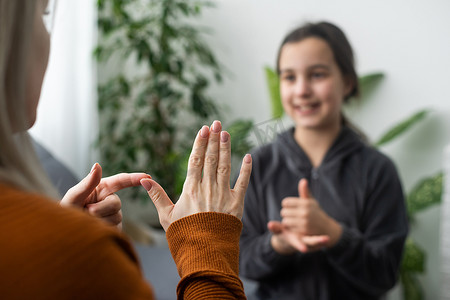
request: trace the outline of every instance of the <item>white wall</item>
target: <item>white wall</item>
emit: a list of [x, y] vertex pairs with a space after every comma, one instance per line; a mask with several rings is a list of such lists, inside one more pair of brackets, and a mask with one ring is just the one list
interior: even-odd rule
[[[329, 20], [344, 30], [353, 46], [356, 54], [359, 74], [381, 70], [386, 76], [374, 93], [351, 117], [372, 140], [376, 140], [389, 127], [418, 110], [427, 107], [433, 109], [433, 113], [422, 123], [401, 138], [382, 149], [391, 156], [397, 165], [406, 190], [422, 177], [433, 174], [442, 168], [442, 150], [450, 140], [450, 0], [412, 1], [394, 1], [324, 0], [316, 1], [296, 0], [216, 0], [217, 7], [205, 11], [202, 23], [212, 29], [213, 34], [207, 38], [219, 59], [232, 74], [223, 85], [214, 88], [212, 92], [221, 103], [227, 103], [231, 108], [228, 118], [251, 118], [257, 123], [271, 119], [267, 88], [262, 68], [265, 64], [274, 67], [279, 44], [287, 32], [305, 21]], [[421, 277], [428, 299], [439, 299], [439, 206], [420, 214], [411, 234], [428, 252], [427, 276]], [[397, 299], [399, 295], [395, 293], [389, 298]]]
[[96, 16], [95, 3], [90, 0], [83, 0], [79, 1], [58, 1], [51, 39], [51, 47], [49, 63], [40, 99], [36, 124], [30, 131], [32, 135], [62, 161], [80, 178], [87, 175], [94, 161], [94, 153], [92, 145], [97, 133], [96, 77], [93, 50], [96, 43]]

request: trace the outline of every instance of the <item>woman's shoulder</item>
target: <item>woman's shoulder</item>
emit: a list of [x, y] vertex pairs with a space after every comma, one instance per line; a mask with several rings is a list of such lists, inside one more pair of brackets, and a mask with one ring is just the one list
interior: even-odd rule
[[[2, 250], [2, 259], [0, 263], [0, 269], [8, 275], [0, 284], [0, 292], [13, 295], [17, 298], [58, 299], [67, 295], [77, 295], [82, 299], [108, 299], [124, 297], [137, 298], [145, 296], [151, 299], [151, 290], [142, 277], [137, 257], [130, 243], [116, 228], [109, 226], [81, 211], [71, 208], [60, 207], [58, 203], [44, 196], [26, 192], [0, 183], [0, 246]], [[17, 281], [28, 288], [23, 290], [9, 288], [17, 285]]]
[[102, 239], [126, 239], [117, 229], [106, 225], [102, 221], [90, 216], [79, 209], [62, 207], [56, 201], [41, 195], [27, 192], [8, 185], [0, 184], [0, 224], [10, 229], [6, 232], [0, 233], [2, 239], [8, 238], [4, 235], [14, 238], [19, 236], [23, 237], [23, 243], [27, 244], [38, 243], [45, 244], [51, 248], [56, 248], [65, 249], [69, 246], [79, 248], [90, 247], [94, 244], [98, 244]]

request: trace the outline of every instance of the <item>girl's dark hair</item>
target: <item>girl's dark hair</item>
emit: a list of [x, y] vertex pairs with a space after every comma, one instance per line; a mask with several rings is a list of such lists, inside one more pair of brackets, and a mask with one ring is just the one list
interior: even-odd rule
[[345, 79], [350, 81], [353, 85], [353, 90], [343, 99], [346, 101], [351, 98], [359, 96], [359, 89], [358, 78], [355, 70], [353, 50], [344, 33], [336, 26], [327, 22], [321, 22], [317, 23], [308, 23], [291, 31], [284, 39], [279, 49], [277, 59], [277, 72], [280, 73], [279, 63], [281, 51], [285, 44], [299, 42], [307, 38], [312, 37], [320, 38], [328, 44], [332, 51], [336, 62], [341, 72]]

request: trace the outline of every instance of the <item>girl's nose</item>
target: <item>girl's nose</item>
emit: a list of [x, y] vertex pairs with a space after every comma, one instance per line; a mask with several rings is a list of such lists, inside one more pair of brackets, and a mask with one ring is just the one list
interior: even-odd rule
[[311, 87], [310, 83], [307, 79], [299, 78], [296, 83], [294, 88], [296, 96], [301, 97], [307, 97], [311, 95]]

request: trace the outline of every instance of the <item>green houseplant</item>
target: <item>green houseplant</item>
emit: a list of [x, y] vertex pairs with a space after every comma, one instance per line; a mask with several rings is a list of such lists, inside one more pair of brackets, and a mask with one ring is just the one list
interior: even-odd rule
[[[199, 16], [204, 8], [213, 6], [211, 2], [201, 0], [98, 0], [98, 24], [100, 32], [99, 44], [95, 51], [95, 55], [108, 78], [101, 80], [98, 88], [100, 132], [98, 140], [100, 159], [106, 175], [122, 172], [141, 171], [149, 172], [166, 190], [171, 199], [177, 200], [183, 182], [185, 163], [194, 137], [202, 124], [208, 124], [218, 117], [218, 107], [207, 94], [210, 83], [222, 81], [221, 67], [210, 49], [203, 40], [206, 30], [195, 25], [193, 21]], [[147, 201], [148, 197], [142, 189], [131, 189], [125, 197]]]
[[[402, 286], [403, 296], [405, 300], [420, 300], [424, 299], [423, 289], [416, 276], [425, 272], [426, 254], [423, 248], [410, 236], [407, 239], [400, 269], [400, 281]], [[408, 218], [411, 226], [414, 226], [416, 214], [432, 206], [441, 202], [443, 174], [440, 172], [436, 174], [420, 180], [406, 196]], [[416, 112], [389, 129], [374, 143], [374, 147], [381, 147], [395, 140], [412, 128], [421, 121], [430, 113], [427, 109]], [[284, 112], [281, 103], [279, 88], [279, 81], [278, 74], [270, 67], [264, 68], [268, 85], [273, 118], [278, 118], [282, 117]], [[363, 95], [370, 93], [384, 77], [383, 73], [376, 72], [368, 74], [359, 78], [360, 87]], [[361, 103], [365, 102], [363, 97]]]

